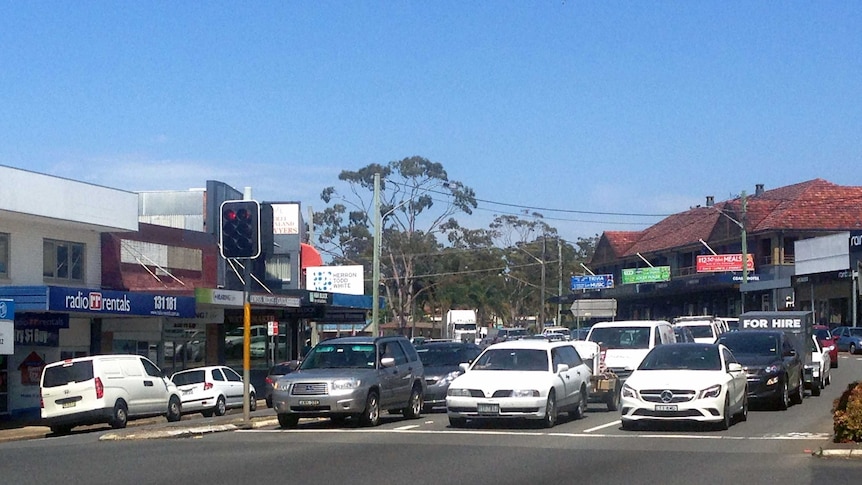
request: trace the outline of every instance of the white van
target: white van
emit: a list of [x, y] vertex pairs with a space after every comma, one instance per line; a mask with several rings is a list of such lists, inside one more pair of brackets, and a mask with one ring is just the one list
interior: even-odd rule
[[686, 326], [691, 332], [695, 342], [700, 343], [706, 343], [710, 344], [714, 343], [725, 330], [721, 321], [711, 316], [684, 316], [673, 319], [673, 326]]
[[630, 321], [617, 321], [596, 323], [591, 328], [586, 340], [598, 343], [604, 355], [604, 364], [620, 377], [621, 381], [626, 379], [639, 365], [648, 352], [657, 345], [676, 343], [673, 329], [669, 322], [661, 320], [632, 320]]
[[154, 363], [144, 357], [135, 355], [100, 355], [63, 360], [47, 365], [43, 370], [40, 383], [41, 401], [41, 417], [55, 435], [68, 433], [74, 426], [103, 423], [108, 423], [115, 428], [124, 428], [129, 419], [163, 415], [170, 421], [179, 421], [181, 417], [181, 399], [179, 390]]

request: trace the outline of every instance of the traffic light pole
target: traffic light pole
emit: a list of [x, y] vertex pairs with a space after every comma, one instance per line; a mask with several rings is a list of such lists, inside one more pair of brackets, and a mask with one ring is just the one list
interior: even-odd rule
[[244, 305], [243, 332], [243, 394], [244, 398], [243, 407], [243, 418], [246, 423], [250, 423], [250, 344], [251, 308], [250, 304], [251, 276], [251, 265], [252, 259], [244, 259], [244, 293], [243, 297]]

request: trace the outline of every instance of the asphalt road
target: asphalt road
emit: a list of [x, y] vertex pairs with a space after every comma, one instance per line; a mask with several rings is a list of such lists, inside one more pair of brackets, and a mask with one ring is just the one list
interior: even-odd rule
[[504, 484], [551, 483], [690, 484], [694, 483], [765, 484], [858, 483], [862, 461], [816, 458], [810, 452], [831, 444], [831, 404], [850, 381], [862, 378], [862, 358], [842, 354], [839, 369], [833, 369], [833, 383], [820, 397], [810, 397], [786, 411], [751, 410], [748, 421], [737, 423], [725, 432], [690, 426], [664, 426], [635, 431], [620, 430], [617, 415], [592, 405], [585, 419], [564, 422], [549, 430], [523, 425], [484, 425], [461, 429], [449, 428], [445, 413], [430, 413], [415, 421], [387, 415], [379, 428], [339, 428], [324, 420], [303, 420], [297, 430], [282, 430], [276, 427], [201, 435], [195, 438], [134, 441], [99, 441], [105, 430], [0, 445], [0, 467], [4, 483], [169, 483], [196, 484], [265, 482], [307, 484], [400, 484]]

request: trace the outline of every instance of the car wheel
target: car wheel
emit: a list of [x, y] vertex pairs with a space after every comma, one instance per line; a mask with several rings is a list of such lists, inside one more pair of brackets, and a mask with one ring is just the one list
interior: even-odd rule
[[854, 343], [850, 343], [848, 349], [848, 351], [851, 355], [856, 353], [857, 349], [857, 347]]
[[420, 387], [414, 386], [411, 392], [408, 405], [403, 412], [406, 419], [416, 419], [420, 417], [423, 406], [423, 395]]
[[451, 417], [450, 415], [449, 419], [448, 417], [450, 426], [451, 427], [459, 428], [466, 427], [467, 423], [467, 419], [466, 418], [456, 417]]
[[722, 419], [717, 425], [719, 430], [727, 430], [731, 426], [732, 416], [730, 409], [730, 405], [729, 396], [726, 396], [725, 403], [723, 408], [723, 412]]
[[582, 385], [580, 392], [580, 396], [579, 401], [577, 406], [570, 414], [573, 419], [580, 419], [584, 417], [587, 407], [587, 401], [588, 399], [586, 387]]
[[226, 404], [224, 396], [220, 396], [217, 400], [216, 406], [214, 407], [213, 412], [217, 416], [223, 416], [226, 412]]
[[790, 405], [789, 391], [788, 386], [786, 380], [782, 380], [780, 393], [777, 397], [777, 408], [780, 410], [787, 410]]
[[379, 399], [378, 394], [374, 391], [370, 391], [367, 397], [366, 406], [361, 416], [360, 421], [362, 425], [371, 427], [378, 426], [380, 417]]
[[747, 392], [747, 388], [743, 397], [742, 408], [739, 415], [739, 421], [747, 421], [749, 408], [749, 402]]
[[545, 428], [552, 428], [556, 424], [558, 411], [556, 406], [555, 397], [555, 393], [553, 389], [549, 393], [546, 404], [545, 416], [542, 423]]
[[172, 396], [169, 401], [167, 413], [166, 418], [168, 422], [175, 422], [180, 421], [181, 417], [181, 404], [180, 400], [176, 396]]
[[821, 390], [823, 387], [822, 378], [820, 378], [812, 383], [811, 390], [811, 395], [814, 396], [818, 396], [821, 394]]
[[252, 412], [256, 411], [257, 407], [257, 402], [256, 397], [254, 393], [250, 393], [249, 400], [249, 407], [251, 412]]
[[272, 408], [273, 406], [272, 400], [271, 396], [267, 397], [266, 396], [265, 400], [267, 408]]
[[295, 428], [297, 425], [299, 420], [299, 416], [295, 414], [279, 413], [277, 416], [279, 424], [282, 428]]
[[614, 391], [606, 396], [606, 403], [608, 411], [618, 411], [619, 409], [621, 397], [621, 392], [619, 383], [618, 381]]
[[791, 396], [791, 402], [794, 404], [800, 404], [803, 402], [804, 394], [804, 385], [801, 378], [798, 385]]
[[837, 356], [836, 358], [830, 361], [830, 368], [836, 368], [838, 367], [838, 363]]
[[125, 428], [127, 424], [128, 418], [128, 412], [126, 404], [122, 401], [118, 401], [115, 405], [112, 413], [112, 417], [110, 422], [111, 428], [118, 429]]

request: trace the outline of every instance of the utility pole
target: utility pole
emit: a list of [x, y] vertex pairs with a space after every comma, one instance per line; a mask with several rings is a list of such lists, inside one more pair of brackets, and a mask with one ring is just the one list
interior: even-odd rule
[[563, 264], [562, 257], [561, 240], [558, 236], [557, 240], [558, 252], [559, 273], [558, 271], [558, 292], [557, 315], [555, 320], [558, 327], [562, 325], [561, 317], [562, 313], [562, 307], [563, 279]]
[[741, 241], [742, 263], [742, 282], [740, 286], [741, 304], [741, 313], [745, 313], [745, 295], [744, 286], [747, 285], [748, 279], [748, 266], [747, 262], [748, 256], [747, 245], [746, 218], [747, 204], [746, 191], [741, 191], [741, 214], [739, 226], [741, 230]]
[[373, 199], [374, 213], [373, 265], [372, 274], [372, 311], [371, 332], [373, 337], [379, 336], [379, 299], [381, 242], [382, 232], [381, 228], [380, 199], [380, 173], [374, 173], [374, 195]]

